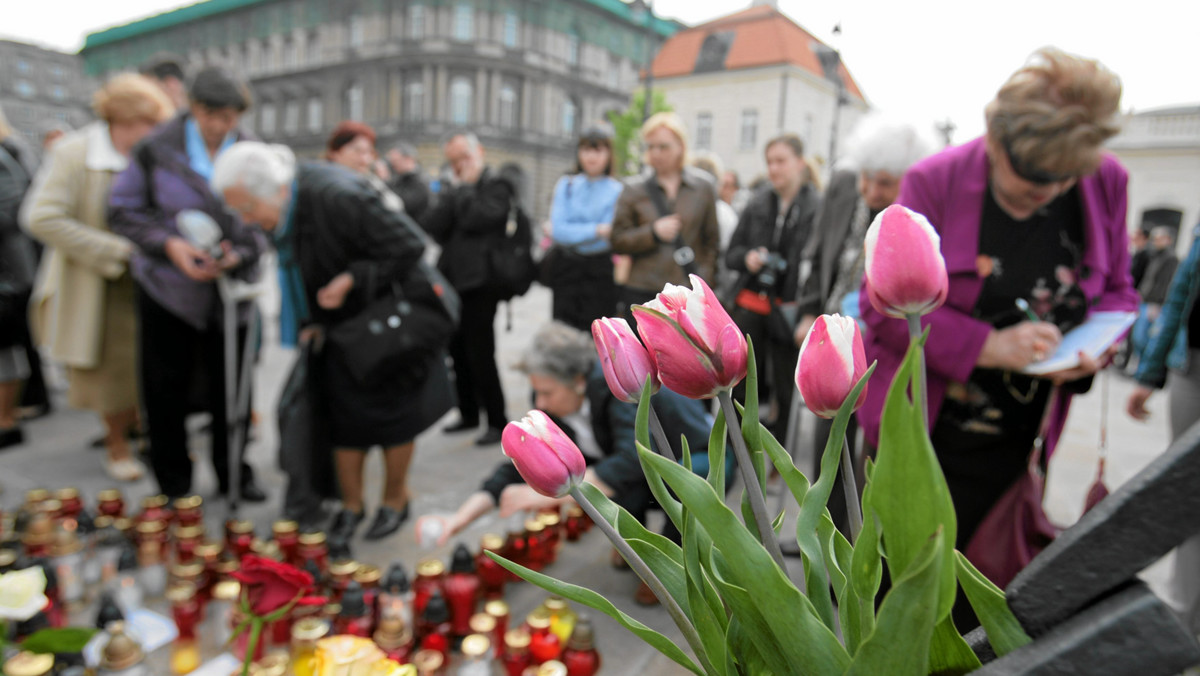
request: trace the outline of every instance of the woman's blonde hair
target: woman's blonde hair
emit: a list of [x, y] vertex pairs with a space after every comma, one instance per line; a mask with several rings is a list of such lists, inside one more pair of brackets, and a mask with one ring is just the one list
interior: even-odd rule
[[644, 123], [641, 129], [641, 138], [644, 143], [648, 135], [661, 128], [668, 130], [676, 136], [680, 143], [683, 151], [680, 162], [680, 169], [688, 165], [690, 161], [688, 135], [681, 118], [675, 112], [661, 112], [653, 115]]
[[1119, 77], [1096, 60], [1068, 54], [1054, 47], [1045, 47], [1034, 53], [1026, 64], [1009, 78], [985, 109], [988, 137], [1006, 151], [1014, 162], [1046, 173], [1063, 176], [1088, 174], [1100, 165], [1102, 143], [1119, 132], [1117, 117], [1122, 89]]
[[113, 77], [93, 95], [92, 107], [97, 116], [110, 124], [116, 124], [142, 121], [157, 124], [171, 117], [175, 111], [171, 101], [155, 82], [142, 75], [134, 73], [122, 73]]

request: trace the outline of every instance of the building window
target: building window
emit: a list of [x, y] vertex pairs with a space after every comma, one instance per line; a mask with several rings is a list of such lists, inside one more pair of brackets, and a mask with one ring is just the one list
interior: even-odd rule
[[573, 66], [578, 65], [579, 61], [580, 45], [580, 41], [578, 36], [574, 34], [568, 35], [566, 62]]
[[578, 111], [577, 106], [573, 100], [568, 99], [563, 102], [562, 111], [562, 134], [569, 137], [574, 136], [576, 132], [577, 116]]
[[414, 81], [406, 84], [404, 90], [403, 113], [403, 117], [406, 122], [420, 122], [424, 117], [424, 103], [425, 93], [424, 84], [419, 81]]
[[351, 84], [345, 91], [344, 112], [344, 118], [351, 120], [362, 121], [364, 113], [364, 90], [362, 85], [356, 82]]
[[352, 48], [361, 48], [365, 40], [365, 19], [360, 15], [355, 15], [350, 17], [348, 24], [348, 45]]
[[18, 80], [15, 84], [15, 90], [18, 95], [24, 98], [32, 98], [36, 93], [36, 88], [29, 82], [25, 80]]
[[31, 71], [31, 67], [28, 61], [22, 59], [17, 61], [17, 69], [20, 74], [29, 74]]
[[515, 48], [518, 43], [519, 19], [517, 15], [511, 11], [505, 14], [503, 29], [503, 43], [506, 47]]
[[740, 148], [743, 150], [754, 150], [757, 145], [758, 111], [753, 109], [742, 110], [741, 120], [740, 137]]
[[260, 115], [260, 126], [259, 131], [264, 137], [269, 137], [275, 135], [276, 125], [276, 106], [272, 103], [263, 103]]
[[463, 125], [470, 123], [473, 100], [473, 89], [469, 79], [464, 77], [456, 77], [451, 82], [449, 90], [450, 96], [450, 120], [452, 124]]
[[299, 131], [300, 121], [300, 103], [296, 100], [287, 101], [285, 108], [283, 125], [285, 134], [290, 135], [294, 135]]
[[606, 75], [608, 88], [613, 89], [618, 89], [620, 82], [620, 63], [617, 59], [611, 58], [609, 60], [609, 67]]
[[517, 95], [515, 89], [512, 85], [504, 84], [499, 92], [499, 111], [498, 124], [503, 129], [514, 129], [517, 125]]
[[712, 132], [712, 113], [704, 112], [698, 114], [697, 119], [696, 132], [695, 136], [696, 140], [696, 148], [699, 150], [711, 150]]
[[310, 133], [316, 134], [322, 132], [323, 118], [323, 103], [320, 96], [314, 95], [308, 99], [307, 122], [307, 128]]
[[459, 4], [455, 6], [454, 15], [454, 39], [462, 41], [470, 41], [474, 39], [474, 9], [472, 5], [466, 4]]
[[294, 69], [297, 65], [297, 47], [296, 43], [293, 39], [289, 38], [285, 41], [283, 48], [283, 69]]
[[410, 38], [419, 39], [425, 35], [425, 7], [420, 4], [414, 4], [409, 7], [409, 19], [408, 34]]
[[58, 65], [53, 65], [51, 71], [52, 76], [56, 79], [63, 79], [65, 74], [64, 69]]

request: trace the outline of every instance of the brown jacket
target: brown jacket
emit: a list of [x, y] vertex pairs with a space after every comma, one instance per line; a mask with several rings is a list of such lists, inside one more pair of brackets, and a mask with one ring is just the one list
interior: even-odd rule
[[[675, 243], [658, 240], [651, 226], [660, 216], [646, 189], [644, 179], [635, 179], [624, 188], [617, 202], [612, 228], [611, 241], [613, 252], [632, 256], [632, 266], [627, 287], [658, 293], [666, 283], [690, 286], [686, 273], [674, 260]], [[691, 170], [685, 170], [673, 209], [682, 221], [681, 236], [684, 244], [691, 247], [695, 254], [696, 273], [711, 285], [715, 283], [719, 246], [719, 232], [715, 202], [715, 192], [710, 182]]]

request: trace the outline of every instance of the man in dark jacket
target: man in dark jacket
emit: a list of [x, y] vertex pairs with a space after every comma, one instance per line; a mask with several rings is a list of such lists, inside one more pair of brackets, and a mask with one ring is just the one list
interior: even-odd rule
[[805, 164], [802, 141], [797, 136], [788, 134], [768, 141], [765, 152], [771, 186], [758, 191], [745, 206], [726, 253], [726, 267], [741, 274], [730, 315], [740, 328], [749, 334], [754, 344], [760, 399], [765, 405], [774, 394], [772, 419], [776, 436], [781, 438], [786, 431], [794, 388], [793, 376], [799, 350], [791, 341], [791, 318], [787, 316], [794, 303], [798, 291], [802, 253], [810, 235], [820, 198], [810, 182], [805, 181]]
[[478, 446], [498, 444], [507, 421], [504, 398], [495, 358], [494, 319], [500, 296], [491, 285], [488, 254], [504, 237], [510, 209], [516, 197], [514, 186], [484, 165], [484, 151], [477, 137], [470, 133], [456, 133], [444, 146], [445, 157], [460, 183], [439, 198], [437, 205], [424, 216], [421, 225], [443, 247], [438, 267], [459, 293], [462, 303], [461, 324], [450, 345], [460, 419], [446, 428], [446, 432], [470, 431], [479, 427], [481, 407], [486, 411], [487, 429], [475, 442]]
[[1151, 230], [1148, 243], [1145, 249], [1146, 253], [1144, 272], [1137, 286], [1141, 301], [1139, 308], [1139, 315], [1131, 332], [1130, 340], [1133, 355], [1140, 360], [1150, 340], [1151, 328], [1158, 317], [1179, 263], [1175, 250], [1175, 237], [1171, 227], [1159, 226]]
[[406, 215], [415, 220], [419, 220], [431, 206], [431, 191], [421, 174], [415, 150], [412, 146], [406, 143], [398, 143], [385, 154], [392, 176], [387, 182], [388, 187], [402, 199]]

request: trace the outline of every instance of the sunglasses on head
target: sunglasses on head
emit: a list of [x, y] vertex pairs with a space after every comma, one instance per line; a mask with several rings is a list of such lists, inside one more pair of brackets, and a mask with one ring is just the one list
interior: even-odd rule
[[1023, 160], [1013, 152], [1011, 142], [1005, 139], [1002, 146], [1013, 172], [1021, 179], [1030, 183], [1041, 185], [1047, 185], [1066, 181], [1076, 177], [1075, 173], [1059, 173], [1042, 170]]

